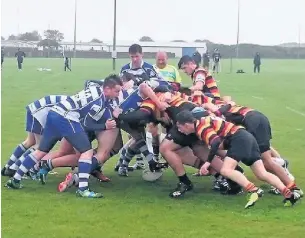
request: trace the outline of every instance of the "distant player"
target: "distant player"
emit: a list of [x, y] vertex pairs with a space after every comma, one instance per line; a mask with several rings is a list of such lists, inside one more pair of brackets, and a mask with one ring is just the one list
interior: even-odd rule
[[25, 56], [26, 58], [26, 54], [18, 48], [18, 50], [15, 54], [15, 56], [17, 60], [17, 62], [18, 70], [22, 70], [22, 66], [24, 58]]
[[4, 51], [4, 47], [1, 47], [1, 69], [4, 61], [4, 55], [5, 57]]
[[65, 57], [64, 66], [64, 71], [67, 71], [67, 68], [70, 72], [71, 70], [69, 63], [69, 58], [67, 57]]
[[218, 73], [219, 73], [220, 65], [220, 60], [221, 56], [218, 49], [216, 48], [214, 51], [213, 56], [212, 54], [213, 62], [213, 73], [217, 72]]
[[202, 65], [201, 64], [202, 59], [201, 54], [197, 51], [196, 50], [192, 56], [193, 59], [197, 65], [198, 66]]

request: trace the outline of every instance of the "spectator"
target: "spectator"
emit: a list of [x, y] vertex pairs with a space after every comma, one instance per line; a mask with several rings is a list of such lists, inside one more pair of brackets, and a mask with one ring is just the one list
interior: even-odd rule
[[21, 70], [22, 70], [22, 65], [24, 57], [26, 56], [24, 52], [19, 49], [21, 48], [18, 48], [18, 50], [15, 54], [16, 59], [17, 57], [18, 69]]
[[260, 72], [261, 59], [260, 54], [261, 53], [257, 52], [254, 57], [253, 64], [254, 62], [254, 73], [256, 73], [256, 70], [259, 74]]
[[209, 70], [209, 66], [210, 60], [209, 52], [207, 50], [206, 53], [203, 54], [203, 67], [207, 70]]
[[195, 51], [192, 57], [193, 59], [197, 65], [198, 66], [200, 66], [202, 58], [201, 59], [201, 54], [197, 51]]

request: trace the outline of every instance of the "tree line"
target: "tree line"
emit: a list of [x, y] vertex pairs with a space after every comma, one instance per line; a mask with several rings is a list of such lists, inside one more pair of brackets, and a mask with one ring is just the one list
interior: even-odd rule
[[[253, 44], [240, 44], [238, 50], [238, 58], [252, 58], [256, 52], [260, 53], [262, 57], [267, 58], [300, 58], [305, 59], [305, 48], [304, 44], [300, 47], [296, 44], [287, 43], [289, 44], [285, 44], [277, 46], [265, 46]], [[64, 34], [58, 30], [54, 29], [49, 29], [44, 31], [43, 36], [39, 35], [38, 31], [27, 32], [17, 35], [10, 35], [7, 40], [12, 40], [29, 41], [38, 42], [36, 47], [43, 47], [43, 49], [55, 49], [57, 50], [61, 43], [64, 38]], [[206, 43], [208, 51], [212, 52], [215, 48], [219, 49], [223, 58], [227, 58], [236, 57], [236, 51], [237, 53], [236, 45], [231, 45], [217, 44], [207, 40], [196, 39], [194, 42], [202, 42]], [[143, 36], [138, 40], [141, 42], [155, 42], [150, 36]], [[94, 37], [91, 41], [93, 43], [103, 43], [103, 41]], [[172, 42], [186, 42], [180, 39], [175, 39], [177, 40], [172, 40]], [[5, 40], [5, 39], [2, 35], [0, 40]]]

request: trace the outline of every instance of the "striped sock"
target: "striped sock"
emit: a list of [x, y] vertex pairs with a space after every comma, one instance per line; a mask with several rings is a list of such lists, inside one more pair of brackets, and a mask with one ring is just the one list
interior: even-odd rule
[[287, 186], [288, 189], [293, 189], [297, 187], [295, 182], [294, 181], [289, 184]]
[[26, 152], [27, 148], [24, 147], [23, 144], [19, 144], [15, 149], [12, 155], [11, 155], [9, 160], [5, 166], [5, 168], [9, 168], [12, 165]]
[[78, 163], [79, 177], [79, 189], [83, 191], [88, 189], [88, 182], [91, 170], [92, 164], [92, 160], [90, 159], [80, 159]]
[[156, 136], [152, 138], [152, 142], [153, 154], [155, 158], [158, 158], [159, 156], [159, 147], [160, 143], [159, 139], [159, 135]]
[[290, 198], [292, 193], [290, 189], [286, 187], [281, 191], [281, 194], [286, 198]]
[[14, 176], [14, 179], [17, 180], [18, 183], [24, 175], [26, 173], [38, 163], [38, 161], [33, 154], [30, 154], [26, 156], [25, 159]]
[[128, 147], [124, 156], [122, 153], [120, 160], [121, 158], [123, 162], [122, 161], [122, 165], [125, 167], [128, 167], [129, 164], [132, 159], [136, 154], [137, 153], [136, 150], [132, 149], [134, 148]]
[[257, 187], [252, 183], [251, 182], [246, 186], [245, 190], [248, 192], [254, 192], [258, 190], [258, 187]]
[[145, 157], [145, 158], [148, 162], [152, 160], [153, 160], [153, 154], [150, 153], [147, 146], [146, 141], [143, 139], [142, 139], [138, 141], [137, 140], [135, 148], [137, 148]]
[[31, 148], [27, 150], [16, 162], [9, 167], [10, 169], [14, 170], [18, 170], [21, 165], [25, 159], [25, 157], [29, 155], [30, 154], [36, 150], [33, 148]]

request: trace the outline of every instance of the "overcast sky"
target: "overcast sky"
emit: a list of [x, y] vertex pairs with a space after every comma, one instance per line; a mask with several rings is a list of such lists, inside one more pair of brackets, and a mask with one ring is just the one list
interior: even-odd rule
[[[117, 0], [117, 40], [136, 40], [145, 35], [151, 36], [156, 41], [168, 41], [176, 39], [182, 39], [188, 41], [192, 41], [196, 39], [207, 39], [217, 43], [236, 44], [237, 14], [237, 0]], [[299, 25], [301, 30], [301, 41], [305, 43], [305, 0], [240, 0], [241, 4], [240, 19], [240, 42], [270, 45], [298, 41]], [[11, 34], [16, 34], [28, 31], [37, 30], [42, 33], [46, 28], [57, 29], [64, 33], [66, 41], [73, 41], [74, 13], [74, 0], [1, 0], [1, 35], [7, 37]], [[78, 7], [77, 14], [77, 40], [88, 41], [95, 37], [105, 41], [111, 40], [113, 33], [113, 0], [77, 0]]]

